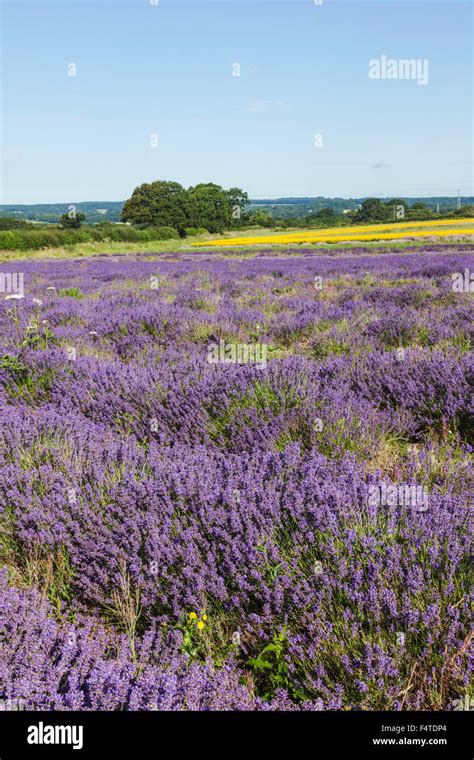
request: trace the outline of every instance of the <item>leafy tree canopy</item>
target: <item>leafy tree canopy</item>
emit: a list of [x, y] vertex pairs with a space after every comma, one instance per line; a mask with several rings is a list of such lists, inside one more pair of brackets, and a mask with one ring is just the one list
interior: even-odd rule
[[238, 188], [231, 188], [228, 192], [215, 183], [200, 183], [186, 190], [179, 183], [166, 181], [157, 181], [152, 183], [145, 183], [136, 188], [131, 197], [124, 204], [121, 217], [122, 221], [137, 225], [172, 226], [184, 236], [186, 228], [204, 228], [212, 232], [221, 232], [225, 229], [240, 226], [245, 207], [248, 203], [248, 194]]
[[381, 221], [389, 218], [393, 215], [393, 211], [386, 206], [379, 198], [368, 198], [363, 201], [362, 205], [354, 217], [357, 222], [362, 222]]
[[86, 218], [85, 213], [80, 212], [73, 213], [69, 212], [64, 214], [60, 218], [60, 224], [63, 228], [74, 229], [78, 229], [85, 220]]
[[175, 228], [183, 234], [186, 227], [191, 226], [192, 209], [187, 192], [178, 182], [157, 181], [152, 183], [145, 183], [134, 189], [131, 198], [126, 201], [123, 207], [121, 217], [121, 221], [153, 226], [169, 226]]

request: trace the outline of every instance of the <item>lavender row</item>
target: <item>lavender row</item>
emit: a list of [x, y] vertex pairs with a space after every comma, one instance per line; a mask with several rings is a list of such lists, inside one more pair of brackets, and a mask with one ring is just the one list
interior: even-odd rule
[[0, 305], [1, 338], [0, 529], [4, 608], [0, 689], [6, 702], [34, 709], [449, 709], [468, 687], [470, 506], [472, 385], [472, 305], [469, 288], [454, 286], [469, 279], [470, 254], [452, 249], [444, 253], [287, 257], [146, 259], [142, 256], [70, 262], [21, 262], [22, 272], [3, 270], [3, 282], [19, 286]]

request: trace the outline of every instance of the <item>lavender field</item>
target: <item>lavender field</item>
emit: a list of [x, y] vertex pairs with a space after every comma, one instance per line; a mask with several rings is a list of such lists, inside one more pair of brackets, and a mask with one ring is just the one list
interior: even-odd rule
[[374, 254], [365, 249], [280, 255], [264, 250], [253, 256], [208, 252], [8, 263], [0, 266], [3, 283], [24, 279], [24, 293], [2, 294], [0, 304], [0, 699], [5, 710], [454, 710], [469, 696], [470, 552], [469, 494], [472, 487], [472, 293], [453, 286], [453, 276], [473, 267], [472, 248], [442, 245]]

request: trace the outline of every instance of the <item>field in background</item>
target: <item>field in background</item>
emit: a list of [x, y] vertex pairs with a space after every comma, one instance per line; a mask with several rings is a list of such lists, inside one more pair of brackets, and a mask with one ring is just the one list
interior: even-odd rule
[[[294, 230], [285, 233], [257, 235], [253, 234], [234, 236], [230, 235], [226, 237], [211, 241], [210, 246], [225, 246], [270, 244], [274, 245], [308, 243], [328, 242], [394, 240], [416, 237], [445, 237], [474, 234], [474, 218], [461, 218], [460, 219], [436, 220], [413, 222], [399, 222], [390, 224], [362, 225], [350, 227], [337, 227], [315, 230]], [[195, 245], [204, 245], [205, 243], [199, 242]]]
[[[190, 254], [204, 253], [206, 248], [223, 255], [236, 256], [238, 247], [238, 256], [257, 256], [262, 250], [261, 246], [265, 244], [265, 250], [274, 250], [275, 254], [290, 249], [292, 254], [296, 255], [307, 251], [310, 244], [318, 244], [318, 254], [334, 253], [334, 242], [345, 252], [349, 253], [358, 240], [362, 242], [368, 253], [391, 251], [391, 240], [397, 240], [397, 249], [411, 249], [416, 250], [429, 242], [436, 246], [438, 241], [444, 245], [455, 243], [462, 247], [471, 241], [474, 233], [474, 221], [470, 220], [473, 227], [470, 231], [466, 227], [461, 234], [449, 228], [444, 230], [436, 230], [418, 235], [416, 231], [399, 234], [387, 233], [365, 236], [358, 234], [357, 238], [340, 235], [323, 240], [328, 230], [320, 230], [320, 236], [317, 241], [314, 236], [318, 231], [295, 230], [291, 233], [272, 234], [270, 230], [262, 229], [262, 235], [256, 237], [253, 230], [246, 233], [231, 233], [224, 240], [217, 234], [210, 234], [181, 239], [136, 242], [90, 241], [72, 245], [38, 249], [16, 250], [0, 250], [0, 263], [21, 260], [68, 259], [124, 254], [178, 254], [186, 252]], [[366, 225], [365, 230], [373, 229]], [[460, 226], [457, 219], [456, 226]]]
[[37, 250], [31, 249], [23, 250], [0, 250], [0, 262], [23, 260], [65, 259], [120, 254], [147, 253], [163, 253], [175, 251], [190, 247], [188, 241], [172, 239], [160, 241], [149, 241], [137, 243], [129, 242], [97, 242], [91, 241], [68, 246], [62, 246]]

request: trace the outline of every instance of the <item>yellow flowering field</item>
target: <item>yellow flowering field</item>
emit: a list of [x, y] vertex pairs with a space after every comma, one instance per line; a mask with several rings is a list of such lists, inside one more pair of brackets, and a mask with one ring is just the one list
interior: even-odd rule
[[382, 240], [386, 240], [417, 237], [446, 237], [456, 235], [474, 235], [474, 219], [470, 218], [452, 219], [403, 222], [386, 224], [370, 225], [362, 225], [347, 227], [338, 227], [309, 230], [295, 230], [283, 233], [223, 238], [211, 241], [196, 243], [195, 246], [215, 246], [220, 247], [261, 244], [287, 244]]

